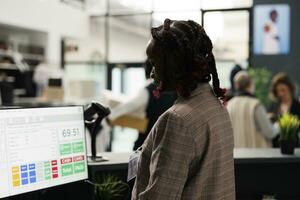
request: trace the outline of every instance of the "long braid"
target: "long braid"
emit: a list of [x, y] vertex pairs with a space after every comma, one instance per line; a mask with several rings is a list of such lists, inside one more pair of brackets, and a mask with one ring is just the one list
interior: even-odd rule
[[[217, 71], [214, 55], [213, 56], [212, 50], [213, 48], [212, 43], [210, 39], [203, 28], [192, 20], [189, 20], [188, 23], [192, 26], [194, 31], [198, 32], [199, 37], [197, 38], [199, 39], [197, 42], [201, 41], [200, 42], [200, 48], [204, 49], [206, 51], [207, 55], [204, 56], [207, 58], [209, 67], [209, 71], [212, 76], [213, 82], [212, 80], [213, 88], [214, 92], [217, 97], [223, 100], [225, 96], [225, 90], [220, 88], [220, 83]], [[197, 44], [196, 43], [196, 47], [199, 48]], [[207, 49], [203, 48], [206, 47], [207, 47]], [[203, 37], [204, 35], [204, 39]]]
[[225, 90], [220, 88], [220, 83], [217, 71], [215, 60], [213, 53], [210, 53], [209, 58], [210, 62], [209, 60], [210, 71], [213, 79], [212, 83], [213, 81], [213, 88], [215, 95], [219, 98], [223, 100], [225, 96]]

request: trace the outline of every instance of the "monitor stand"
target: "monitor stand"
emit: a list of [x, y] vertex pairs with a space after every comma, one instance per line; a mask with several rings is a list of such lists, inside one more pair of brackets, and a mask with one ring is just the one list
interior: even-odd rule
[[101, 156], [88, 156], [88, 162], [104, 162], [109, 160], [105, 157]]

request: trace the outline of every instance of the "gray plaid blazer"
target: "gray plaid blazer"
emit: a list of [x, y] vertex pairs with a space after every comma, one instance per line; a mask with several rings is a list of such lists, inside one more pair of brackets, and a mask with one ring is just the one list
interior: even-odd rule
[[233, 151], [233, 133], [228, 113], [214, 95], [209, 84], [200, 84], [187, 99], [179, 98], [172, 107], [161, 116], [153, 128], [143, 145], [141, 151], [136, 179], [132, 194], [132, 200], [228, 200], [235, 200], [235, 194], [234, 170]]

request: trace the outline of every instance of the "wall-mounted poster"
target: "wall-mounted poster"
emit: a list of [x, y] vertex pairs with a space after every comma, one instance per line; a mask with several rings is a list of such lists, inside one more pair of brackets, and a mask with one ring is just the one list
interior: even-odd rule
[[265, 4], [263, 5], [258, 5], [254, 7], [254, 24], [253, 28], [254, 34], [254, 53], [260, 55], [288, 54], [290, 46], [290, 9], [289, 5], [285, 4]]

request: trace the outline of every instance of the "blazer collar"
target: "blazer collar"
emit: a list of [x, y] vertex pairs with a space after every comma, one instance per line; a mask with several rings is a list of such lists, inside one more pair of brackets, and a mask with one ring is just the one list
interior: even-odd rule
[[196, 88], [197, 89], [194, 89], [191, 93], [190, 97], [187, 98], [181, 97], [179, 95], [178, 100], [180, 101], [189, 99], [199, 95], [202, 93], [212, 92], [212, 88], [209, 83], [199, 83]]
[[190, 97], [193, 97], [199, 95], [201, 93], [211, 92], [212, 90], [212, 88], [209, 83], [200, 83], [196, 86], [198, 87], [193, 91], [192, 92]]

